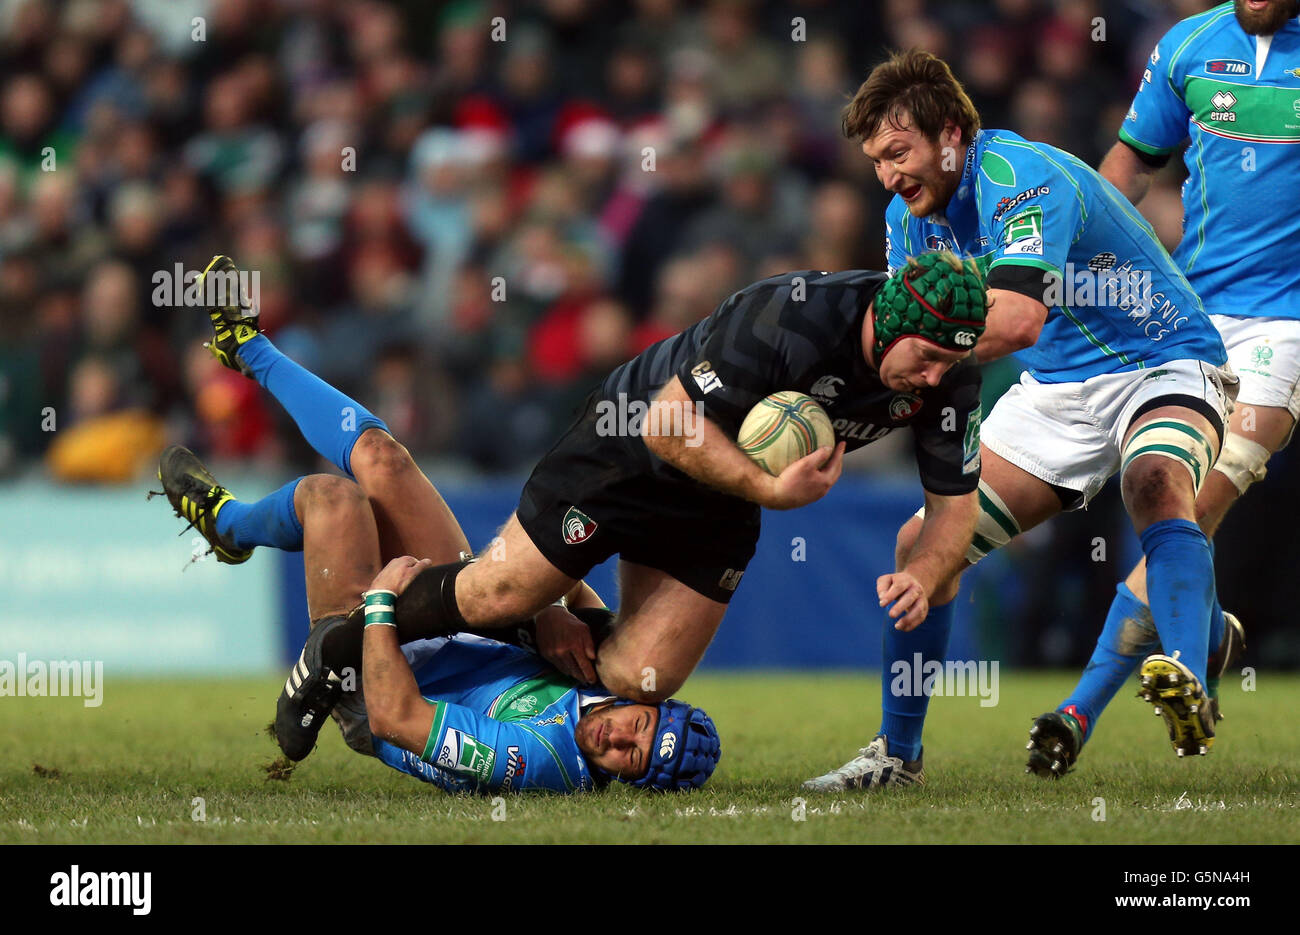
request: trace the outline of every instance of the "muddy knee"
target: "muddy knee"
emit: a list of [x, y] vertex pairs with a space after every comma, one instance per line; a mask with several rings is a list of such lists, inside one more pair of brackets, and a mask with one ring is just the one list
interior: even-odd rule
[[350, 465], [354, 475], [367, 484], [382, 482], [387, 479], [397, 478], [418, 469], [408, 450], [398, 442], [386, 431], [376, 428], [371, 428], [364, 431], [353, 448], [350, 457]]
[[[330, 511], [344, 509], [358, 509], [367, 502], [365, 495], [357, 483], [347, 478], [335, 475], [317, 474], [304, 477], [295, 491], [295, 505], [315, 511]], [[300, 516], [304, 514], [304, 509], [299, 509]]]

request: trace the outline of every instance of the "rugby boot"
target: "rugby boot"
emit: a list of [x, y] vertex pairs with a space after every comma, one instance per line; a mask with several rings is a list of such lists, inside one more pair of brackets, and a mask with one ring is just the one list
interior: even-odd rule
[[294, 761], [301, 761], [313, 750], [320, 731], [339, 701], [343, 691], [342, 677], [323, 663], [323, 644], [330, 633], [348, 624], [348, 617], [340, 615], [326, 618], [312, 628], [298, 661], [291, 670], [277, 702], [274, 731], [277, 742], [285, 756]]
[[203, 536], [220, 562], [233, 565], [245, 562], [253, 553], [253, 549], [240, 549], [218, 533], [216, 527], [217, 516], [226, 503], [235, 499], [232, 493], [218, 483], [195, 454], [183, 446], [170, 446], [160, 456], [158, 475], [170, 504], [177, 515], [189, 523], [186, 529], [194, 528]]
[[258, 306], [240, 285], [240, 271], [228, 256], [220, 255], [214, 257], [200, 275], [198, 283], [203, 306], [209, 317], [213, 330], [213, 339], [204, 345], [222, 365], [251, 378], [252, 373], [238, 353], [240, 347], [260, 333]]
[[1084, 741], [1085, 727], [1072, 705], [1067, 709], [1045, 713], [1036, 718], [1031, 726], [1029, 741], [1026, 746], [1029, 754], [1026, 772], [1049, 778], [1061, 778], [1072, 769], [1077, 760]]
[[889, 786], [923, 785], [925, 781], [921, 755], [915, 761], [905, 762], [899, 757], [889, 755], [887, 737], [879, 734], [868, 746], [860, 749], [859, 755], [844, 765], [821, 776], [803, 783], [802, 789], [813, 792], [832, 792], [853, 789], [879, 788]]
[[1144, 661], [1140, 669], [1141, 689], [1137, 696], [1152, 704], [1155, 712], [1164, 719], [1172, 746], [1179, 758], [1190, 754], [1206, 755], [1213, 745], [1215, 736], [1214, 718], [1210, 703], [1201, 685], [1189, 668], [1179, 661], [1177, 650], [1173, 657], [1162, 654], [1153, 654]]

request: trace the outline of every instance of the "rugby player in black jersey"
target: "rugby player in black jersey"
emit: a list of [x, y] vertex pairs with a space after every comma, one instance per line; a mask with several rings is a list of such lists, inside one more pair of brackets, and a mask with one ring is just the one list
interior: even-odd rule
[[[419, 573], [396, 599], [396, 620], [402, 641], [473, 629], [504, 627], [530, 617], [571, 591], [593, 566], [619, 554], [619, 618], [594, 639], [585, 625], [574, 622], [570, 638], [547, 657], [568, 672], [578, 656], [594, 660], [598, 680], [612, 693], [649, 704], [667, 698], [679, 688], [701, 659], [756, 548], [761, 508], [793, 509], [820, 499], [839, 478], [844, 451], [863, 446], [899, 428], [910, 427], [926, 506], [924, 526], [913, 547], [877, 583], [878, 598], [899, 631], [912, 631], [927, 617], [930, 593], [960, 567], [977, 519], [980, 375], [970, 353], [984, 328], [988, 297], [974, 263], [938, 253], [919, 255], [891, 277], [875, 271], [794, 272], [759, 281], [728, 297], [712, 315], [618, 368], [592, 393], [579, 417], [535, 468], [489, 559], [438, 564]], [[737, 447], [735, 437], [748, 411], [767, 395], [791, 389], [814, 397], [830, 415], [838, 443], [790, 464], [779, 476], [770, 476]], [[361, 620], [338, 621], [360, 638]]]

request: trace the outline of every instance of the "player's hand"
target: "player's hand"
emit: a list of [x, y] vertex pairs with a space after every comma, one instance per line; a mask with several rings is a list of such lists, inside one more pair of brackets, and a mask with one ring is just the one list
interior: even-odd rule
[[881, 608], [893, 603], [888, 612], [889, 617], [896, 620], [895, 628], [904, 631], [912, 630], [925, 620], [929, 610], [928, 596], [925, 589], [913, 575], [907, 572], [898, 572], [879, 576], [877, 583], [877, 590]]
[[771, 509], [784, 510], [797, 508], [813, 502], [823, 497], [840, 477], [846, 443], [841, 441], [833, 449], [822, 447], [787, 466], [779, 476], [774, 477], [769, 498], [762, 505]]
[[585, 684], [592, 684], [596, 682], [595, 662], [596, 652], [589, 627], [562, 607], [550, 606], [536, 615], [537, 649], [542, 656], [568, 677]]
[[430, 559], [417, 559], [411, 556], [402, 556], [392, 560], [376, 577], [371, 585], [370, 590], [390, 590], [399, 596], [417, 575], [433, 563]]

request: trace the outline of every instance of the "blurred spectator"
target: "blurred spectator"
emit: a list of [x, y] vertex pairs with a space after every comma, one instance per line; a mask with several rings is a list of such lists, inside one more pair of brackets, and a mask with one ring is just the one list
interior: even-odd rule
[[[191, 278], [215, 253], [229, 253], [255, 277], [263, 325], [284, 348], [381, 411], [417, 454], [465, 457], [484, 470], [520, 471], [544, 448], [597, 378], [637, 351], [696, 322], [749, 280], [787, 270], [881, 267], [884, 198], [870, 165], [838, 129], [841, 106], [890, 45], [918, 45], [949, 57], [990, 126], [1006, 126], [1096, 161], [1110, 144], [1153, 40], [1175, 20], [1205, 8], [1198, 0], [1139, 7], [1110, 0], [939, 3], [928, 0], [639, 0], [619, 5], [590, 0], [456, 0], [443, 4], [346, 0], [10, 0], [0, 11], [0, 472], [22, 470], [59, 438], [59, 468], [74, 476], [61, 435], [75, 420], [114, 455], [105, 476], [123, 477], [160, 416], [173, 436], [207, 452], [311, 468], [315, 458], [275, 424], [286, 416], [247, 379], [218, 367], [200, 347], [208, 322], [170, 283], [178, 267]], [[1180, 236], [1177, 160], [1161, 176], [1142, 208], [1169, 246]], [[45, 408], [60, 413], [59, 433], [40, 430]], [[1091, 41], [1094, 16], [1110, 23], [1106, 42]]]

